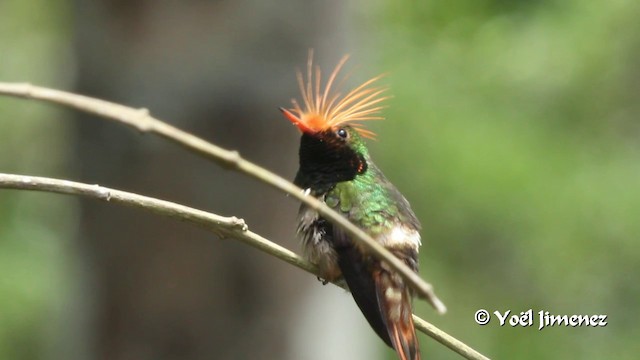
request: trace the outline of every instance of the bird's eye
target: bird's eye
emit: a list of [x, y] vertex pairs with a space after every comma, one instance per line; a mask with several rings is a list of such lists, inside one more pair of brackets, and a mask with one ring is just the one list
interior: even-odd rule
[[344, 128], [340, 128], [337, 132], [337, 135], [342, 138], [344, 139], [347, 138], [348, 134], [346, 130]]

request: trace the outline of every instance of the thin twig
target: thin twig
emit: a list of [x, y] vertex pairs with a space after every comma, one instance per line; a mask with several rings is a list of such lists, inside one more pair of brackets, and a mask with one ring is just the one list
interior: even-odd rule
[[477, 359], [488, 360], [490, 359], [481, 354], [474, 349], [443, 331], [432, 324], [419, 317], [414, 314], [413, 317], [415, 328], [428, 335], [435, 340], [467, 359]]
[[[244, 220], [234, 217], [225, 217], [167, 201], [99, 186], [64, 180], [40, 177], [0, 173], [0, 188], [49, 192], [81, 196], [141, 209], [157, 214], [194, 224], [214, 232], [219, 235], [232, 237], [310, 273], [318, 275], [316, 267], [289, 250], [264, 238], [258, 234], [251, 232]], [[414, 314], [413, 318], [416, 328], [466, 358], [472, 360], [488, 360], [488, 358], [424, 320]]]
[[82, 196], [132, 207], [140, 208], [156, 214], [176, 219], [197, 225], [213, 232], [217, 235], [223, 237], [232, 237], [309, 272], [316, 274], [317, 269], [312, 265], [293, 252], [262, 237], [248, 230], [247, 224], [241, 219], [234, 217], [224, 217], [171, 202], [131, 193], [108, 188], [98, 185], [92, 185], [71, 181], [48, 178], [0, 173], [0, 188], [40, 191]]
[[168, 139], [189, 150], [204, 156], [227, 168], [242, 172], [294, 197], [306, 204], [334, 224], [343, 228], [352, 239], [360, 243], [377, 258], [385, 261], [406, 280], [419, 296], [423, 297], [441, 314], [446, 313], [446, 307], [434, 293], [432, 285], [426, 282], [405, 264], [367, 234], [342, 216], [315, 198], [307, 195], [299, 188], [287, 180], [265, 169], [242, 158], [238, 152], [226, 150], [150, 116], [148, 109], [136, 109], [110, 102], [89, 97], [23, 83], [0, 83], [0, 94], [33, 99], [43, 100], [67, 106], [113, 120], [138, 129], [143, 132], [152, 133]]

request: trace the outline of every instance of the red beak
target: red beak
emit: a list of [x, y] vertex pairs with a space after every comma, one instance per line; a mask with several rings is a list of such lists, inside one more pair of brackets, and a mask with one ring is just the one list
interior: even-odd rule
[[311, 133], [314, 131], [306, 125], [301, 119], [288, 110], [283, 108], [280, 108], [280, 110], [288, 120], [298, 127], [301, 132], [306, 133]]

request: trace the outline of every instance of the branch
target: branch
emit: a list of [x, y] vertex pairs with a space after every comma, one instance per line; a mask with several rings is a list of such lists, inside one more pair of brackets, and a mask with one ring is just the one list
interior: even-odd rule
[[[318, 275], [316, 267], [289, 250], [264, 238], [258, 234], [251, 232], [244, 220], [234, 217], [225, 217], [171, 202], [122, 191], [99, 186], [57, 179], [0, 173], [0, 188], [41, 191], [72, 195], [77, 195], [126, 206], [138, 208], [160, 215], [194, 224], [213, 232], [222, 237], [228, 236], [232, 237], [310, 273]], [[417, 316], [413, 315], [416, 328], [466, 358], [472, 360], [487, 360], [489, 359], [470, 347]]]
[[150, 116], [148, 109], [136, 109], [113, 103], [89, 97], [27, 84], [0, 83], [0, 94], [46, 101], [66, 106], [107, 118], [135, 128], [142, 132], [155, 134], [170, 140], [187, 149], [213, 160], [223, 167], [244, 173], [296, 198], [318, 212], [334, 224], [343, 228], [352, 239], [360, 244], [380, 260], [384, 260], [406, 280], [419, 296], [423, 297], [441, 314], [446, 313], [446, 307], [434, 293], [432, 285], [426, 282], [405, 264], [367, 234], [342, 216], [315, 198], [306, 194], [299, 188], [287, 180], [265, 169], [242, 158], [238, 152], [226, 150]]
[[488, 358], [469, 346], [438, 328], [434, 325], [415, 315], [412, 315], [415, 328], [428, 335], [435, 340], [467, 359], [480, 360], [490, 360]]

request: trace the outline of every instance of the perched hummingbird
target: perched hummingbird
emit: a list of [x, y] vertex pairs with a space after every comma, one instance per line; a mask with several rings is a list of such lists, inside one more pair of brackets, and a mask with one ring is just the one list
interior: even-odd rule
[[[375, 85], [381, 76], [372, 78], [343, 95], [331, 90], [348, 57], [342, 58], [322, 88], [320, 67], [314, 66], [310, 55], [305, 79], [301, 72], [297, 72], [304, 108], [294, 99], [292, 109], [281, 109], [286, 118], [296, 125], [302, 133], [299, 151], [299, 168], [294, 183], [344, 216], [371, 236], [412, 269], [418, 272], [418, 252], [421, 241], [419, 233], [420, 225], [408, 202], [372, 161], [363, 137], [372, 138], [373, 132], [363, 128], [359, 121], [383, 119], [378, 115], [382, 107], [381, 103], [388, 98], [385, 94], [386, 87]], [[420, 360], [419, 346], [412, 318], [412, 291], [398, 274], [382, 261], [378, 260], [352, 239], [341, 229], [334, 226], [315, 211], [303, 204], [300, 209], [297, 232], [302, 241], [306, 258], [317, 266], [325, 283], [345, 280], [354, 299], [371, 326], [387, 345], [394, 348], [401, 360]]]

